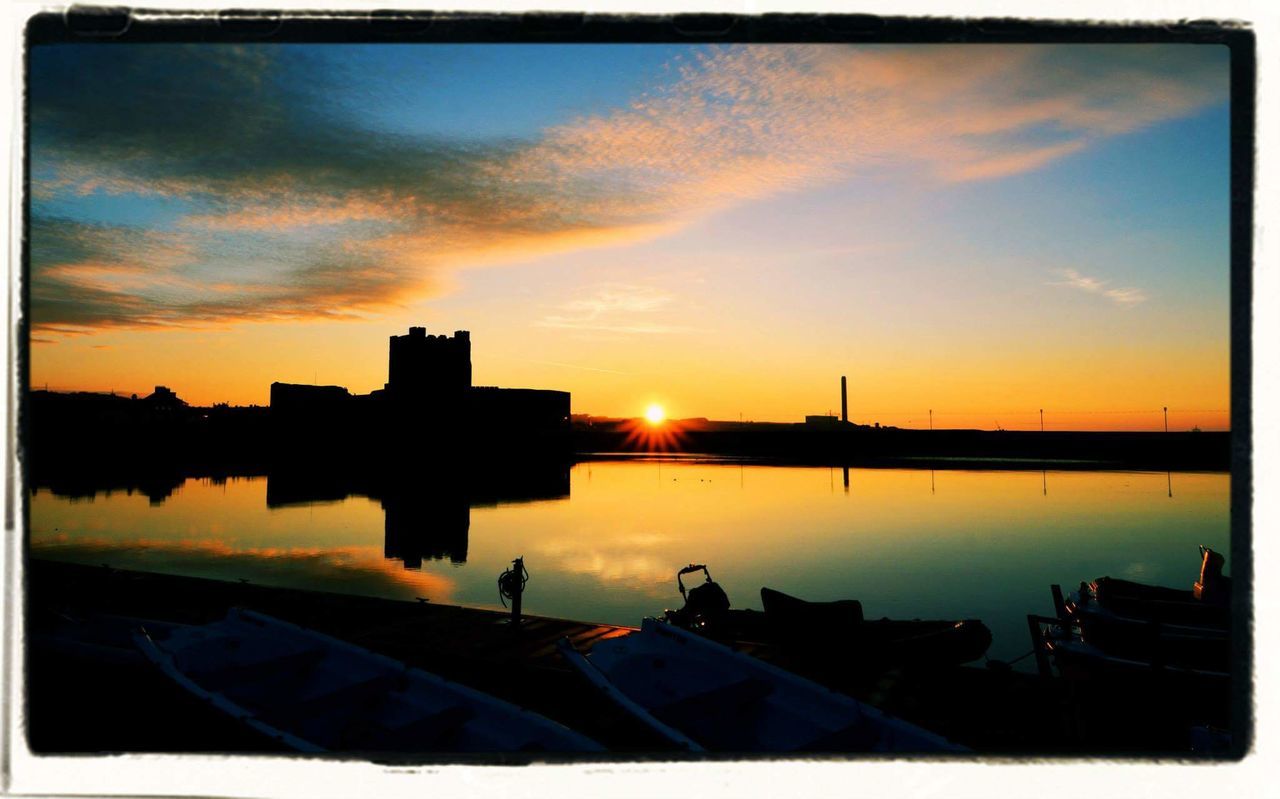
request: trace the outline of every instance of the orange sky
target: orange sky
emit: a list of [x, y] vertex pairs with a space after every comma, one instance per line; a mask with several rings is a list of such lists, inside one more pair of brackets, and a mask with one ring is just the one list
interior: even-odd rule
[[[433, 332], [472, 331], [475, 384], [570, 390], [575, 413], [634, 417], [655, 401], [672, 417], [788, 421], [839, 409], [839, 376], [849, 376], [851, 420], [914, 427], [959, 427], [1037, 429], [1043, 407], [1046, 429], [1162, 429], [1167, 405], [1170, 430], [1230, 428], [1227, 51], [1211, 47], [877, 46], [665, 47], [314, 47], [217, 49], [212, 46], [37, 49], [32, 78], [31, 386], [144, 394], [163, 383], [191, 403], [266, 404], [271, 381], [337, 384], [363, 394], [386, 381], [387, 337], [421, 324]], [[453, 79], [421, 86], [409, 78], [442, 70]], [[145, 93], [129, 82], [150, 75]]]

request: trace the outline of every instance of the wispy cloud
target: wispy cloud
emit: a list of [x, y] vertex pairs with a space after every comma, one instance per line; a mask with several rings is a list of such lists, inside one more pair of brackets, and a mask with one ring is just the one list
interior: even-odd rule
[[600, 373], [614, 374], [623, 375], [632, 374], [631, 372], [574, 364], [570, 364], [561, 362], [540, 360], [530, 360], [529, 362], [577, 370], [588, 371]]
[[[1224, 59], [1209, 48], [1141, 46], [765, 46], [691, 47], [625, 107], [571, 119], [527, 140], [455, 141], [374, 133], [336, 110], [325, 90], [327, 76], [295, 48], [163, 46], [35, 48], [30, 82], [33, 183], [33, 328], [40, 331], [205, 325], [248, 320], [352, 317], [430, 295], [443, 269], [657, 237], [732, 204], [841, 180], [868, 170], [902, 169], [939, 182], [989, 180], [1037, 169], [1085, 149], [1101, 138], [1123, 134], [1226, 98]], [[87, 195], [108, 203], [143, 198], [178, 199], [194, 210], [165, 232], [58, 219], [42, 204]], [[598, 297], [578, 301], [543, 320], [543, 324], [636, 333], [669, 332], [673, 327], [643, 320], [653, 296]], [[1106, 289], [1100, 292], [1121, 305], [1142, 301], [1134, 289]]]
[[667, 308], [672, 302], [673, 296], [651, 288], [621, 284], [613, 284], [598, 288], [594, 294], [564, 303], [559, 308], [559, 312], [544, 317], [535, 324], [544, 327], [593, 330], [621, 333], [658, 334], [687, 331], [687, 326], [647, 320], [646, 316]]
[[1082, 274], [1073, 269], [1064, 269], [1059, 271], [1063, 279], [1058, 281], [1052, 281], [1051, 285], [1065, 286], [1101, 296], [1121, 306], [1132, 306], [1146, 301], [1147, 297], [1143, 291], [1137, 288], [1128, 287], [1124, 288], [1109, 288], [1109, 282], [1104, 280]]

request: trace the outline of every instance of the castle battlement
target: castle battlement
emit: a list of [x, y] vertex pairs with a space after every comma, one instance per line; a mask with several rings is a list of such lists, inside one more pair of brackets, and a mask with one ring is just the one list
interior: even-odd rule
[[410, 327], [407, 335], [394, 335], [390, 337], [388, 380], [385, 387], [388, 393], [395, 397], [426, 400], [456, 397], [471, 387], [471, 347], [469, 331], [455, 331], [453, 336], [427, 334], [425, 327]]

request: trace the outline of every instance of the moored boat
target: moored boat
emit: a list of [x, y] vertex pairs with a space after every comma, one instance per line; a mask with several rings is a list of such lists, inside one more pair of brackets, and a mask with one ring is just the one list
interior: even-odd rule
[[1133, 662], [1179, 665], [1198, 670], [1225, 673], [1230, 670], [1230, 578], [1222, 576], [1223, 557], [1210, 549], [1201, 546], [1201, 573], [1192, 590], [1182, 590], [1107, 577], [1097, 578], [1064, 597], [1057, 585], [1052, 587], [1057, 616], [1067, 624], [1078, 628], [1081, 641], [1103, 653]]
[[[822, 671], [845, 670], [872, 672], [898, 667], [928, 668], [958, 665], [982, 658], [991, 643], [991, 632], [980, 620], [865, 620], [861, 603], [852, 599], [818, 602], [804, 600], [767, 587], [760, 588], [763, 612], [747, 609], [732, 609], [725, 591], [712, 580], [706, 566], [692, 563], [677, 574], [678, 586], [686, 603], [681, 609], [666, 611], [665, 619], [672, 624], [722, 641], [749, 641], [775, 644], [792, 660], [806, 666], [821, 665]], [[702, 570], [704, 582], [688, 590], [683, 586], [682, 576]]]
[[767, 588], [761, 588], [761, 596], [765, 618], [776, 640], [788, 651], [813, 657], [825, 655], [862, 660], [867, 667], [939, 667], [963, 664], [983, 657], [992, 642], [990, 630], [980, 620], [867, 620], [862, 618], [860, 602], [848, 600], [829, 602], [810, 602]]
[[1190, 645], [1177, 639], [1166, 640], [1149, 646], [1145, 651], [1123, 650], [1098, 645], [1085, 638], [1077, 625], [1059, 622], [1041, 624], [1039, 643], [1055, 660], [1060, 672], [1067, 676], [1088, 675], [1139, 675], [1157, 672], [1180, 679], [1196, 682], [1203, 681], [1223, 683], [1230, 679], [1229, 644], [1227, 638], [1217, 639], [1215, 646], [1209, 647], [1202, 640]]
[[646, 618], [639, 632], [595, 644], [588, 655], [578, 654], [566, 640], [559, 647], [569, 664], [608, 699], [670, 741], [691, 751], [736, 752], [822, 752], [955, 753], [967, 750], [935, 734], [887, 714], [871, 706], [675, 626]]
[[603, 748], [594, 741], [547, 718], [488, 695], [323, 634], [247, 610], [231, 610], [223, 620], [205, 625], [170, 629], [167, 636], [155, 640], [144, 628], [133, 637], [142, 653], [174, 682], [260, 733], [301, 752], [495, 753], [504, 752], [599, 752]]

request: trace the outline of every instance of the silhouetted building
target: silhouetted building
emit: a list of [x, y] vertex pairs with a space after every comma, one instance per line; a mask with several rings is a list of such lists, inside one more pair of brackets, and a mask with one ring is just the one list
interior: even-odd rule
[[469, 420], [473, 426], [517, 429], [527, 431], [554, 431], [569, 429], [571, 393], [562, 391], [526, 389], [510, 389], [491, 387], [475, 387], [470, 390], [468, 397]]
[[841, 422], [839, 418], [833, 415], [806, 415], [805, 420], [806, 426], [824, 428], [837, 428], [841, 426]]
[[143, 400], [149, 408], [159, 411], [177, 411], [187, 407], [187, 403], [179, 398], [174, 391], [164, 386], [155, 386], [154, 392]]
[[391, 398], [421, 401], [457, 401], [471, 386], [471, 343], [468, 331], [456, 331], [452, 337], [441, 335], [427, 335], [424, 327], [410, 327], [408, 335], [390, 336], [388, 380], [384, 387]]
[[338, 386], [322, 386], [273, 382], [270, 388], [270, 406], [274, 409], [310, 408], [319, 405], [343, 403], [352, 397], [346, 388]]
[[370, 453], [385, 457], [388, 449], [405, 451], [405, 445], [432, 448], [446, 444], [460, 444], [487, 449], [540, 449], [547, 434], [568, 433], [571, 398], [569, 392], [472, 386], [471, 344], [469, 331], [456, 331], [452, 336], [429, 335], [424, 327], [411, 327], [408, 334], [389, 337], [388, 379], [384, 387], [364, 395], [353, 395], [344, 387], [273, 383], [271, 389], [271, 416], [287, 450], [342, 450], [350, 454]]

